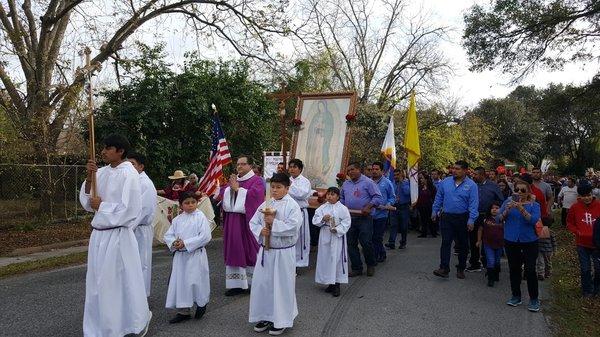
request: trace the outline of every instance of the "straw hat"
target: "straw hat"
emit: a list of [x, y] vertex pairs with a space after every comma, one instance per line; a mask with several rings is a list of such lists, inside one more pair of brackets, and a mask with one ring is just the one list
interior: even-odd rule
[[180, 170], [176, 170], [173, 175], [168, 177], [169, 179], [173, 180], [184, 179], [188, 177], [184, 174], [184, 172]]

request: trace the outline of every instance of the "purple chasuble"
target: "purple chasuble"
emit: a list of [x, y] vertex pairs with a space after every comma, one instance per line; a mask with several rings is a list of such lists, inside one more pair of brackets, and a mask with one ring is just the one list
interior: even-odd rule
[[[253, 267], [255, 266], [259, 245], [250, 229], [249, 224], [250, 220], [257, 210], [260, 205], [264, 202], [265, 196], [265, 186], [263, 181], [260, 177], [256, 175], [244, 181], [239, 181], [240, 187], [246, 189], [247, 191], [244, 207], [245, 209], [245, 214], [223, 211], [224, 220], [223, 225], [224, 260], [226, 266], [235, 267]], [[230, 189], [228, 184], [221, 188], [220, 198], [222, 198], [226, 189]]]

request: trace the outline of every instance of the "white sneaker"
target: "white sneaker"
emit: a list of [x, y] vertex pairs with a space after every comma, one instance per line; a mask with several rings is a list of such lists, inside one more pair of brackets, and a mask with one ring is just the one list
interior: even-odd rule
[[269, 335], [271, 335], [275, 336], [283, 334], [283, 333], [285, 330], [285, 328], [278, 329], [273, 327], [272, 326], [269, 330]]

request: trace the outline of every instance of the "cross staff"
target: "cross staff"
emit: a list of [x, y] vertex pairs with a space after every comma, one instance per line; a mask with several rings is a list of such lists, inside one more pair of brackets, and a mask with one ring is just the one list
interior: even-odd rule
[[[89, 154], [89, 159], [95, 161], [96, 156], [95, 145], [95, 131], [93, 109], [93, 96], [91, 80], [92, 74], [94, 69], [91, 66], [91, 50], [88, 46], [84, 50], [86, 66], [85, 67], [86, 71], [85, 76], [87, 84], [87, 95], [88, 93], [87, 102], [88, 113], [89, 131], [89, 146], [88, 150]], [[93, 198], [97, 198], [96, 172], [93, 172], [91, 182], [90, 180], [91, 188], [90, 192]]]

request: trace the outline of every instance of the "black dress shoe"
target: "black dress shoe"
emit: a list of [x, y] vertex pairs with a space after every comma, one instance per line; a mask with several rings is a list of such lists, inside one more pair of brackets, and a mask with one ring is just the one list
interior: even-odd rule
[[334, 284], [330, 284], [325, 290], [326, 293], [330, 293], [333, 292], [335, 286]]
[[195, 314], [195, 319], [199, 319], [203, 317], [206, 311], [206, 305], [202, 307], [197, 307]]
[[189, 315], [184, 315], [177, 313], [176, 316], [169, 321], [170, 324], [174, 324], [182, 322], [190, 319], [192, 317]]
[[337, 282], [334, 286], [333, 291], [332, 293], [333, 297], [339, 297], [340, 295], [340, 284], [338, 283]]
[[419, 238], [427, 238], [427, 235], [426, 234], [422, 234], [417, 237]]
[[392, 250], [395, 249], [395, 245], [393, 244], [388, 243], [384, 245], [386, 246], [384, 247], [386, 247]]
[[241, 288], [231, 288], [233, 289], [229, 289], [225, 292], [225, 296], [234, 296], [239, 295], [245, 293], [245, 290]]
[[399, 247], [399, 249], [406, 249], [406, 244], [401, 244]]

